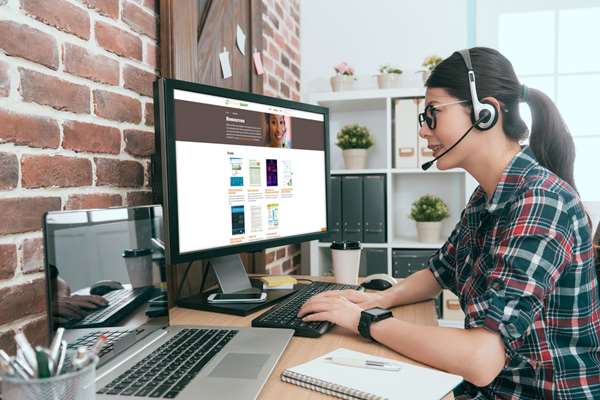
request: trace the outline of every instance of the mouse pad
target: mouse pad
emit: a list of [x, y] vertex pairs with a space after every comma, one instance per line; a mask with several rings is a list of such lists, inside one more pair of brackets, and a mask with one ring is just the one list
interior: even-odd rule
[[257, 353], [228, 353], [221, 361], [211, 372], [207, 377], [216, 378], [227, 378], [250, 379], [256, 379], [270, 356], [269, 354]]

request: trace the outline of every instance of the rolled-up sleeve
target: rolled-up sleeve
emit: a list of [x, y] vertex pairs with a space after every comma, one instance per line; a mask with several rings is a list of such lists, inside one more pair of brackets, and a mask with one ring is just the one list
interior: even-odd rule
[[543, 308], [546, 297], [554, 289], [561, 274], [571, 262], [571, 252], [573, 245], [573, 225], [565, 204], [557, 193], [536, 189], [525, 193], [512, 205], [508, 214], [507, 227], [499, 240], [494, 254], [490, 254], [493, 266], [486, 276], [487, 289], [481, 296], [475, 297], [467, 304], [465, 327], [482, 327], [500, 334], [507, 350], [507, 354], [512, 355], [523, 343], [533, 328], [537, 316]]

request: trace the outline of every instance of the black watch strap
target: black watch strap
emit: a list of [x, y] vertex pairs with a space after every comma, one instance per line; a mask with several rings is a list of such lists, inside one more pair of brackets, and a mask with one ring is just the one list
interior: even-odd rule
[[361, 317], [359, 321], [358, 330], [361, 336], [372, 341], [373, 339], [370, 333], [370, 328], [372, 323], [380, 321], [389, 318], [393, 316], [390, 310], [376, 307], [374, 308], [361, 311]]

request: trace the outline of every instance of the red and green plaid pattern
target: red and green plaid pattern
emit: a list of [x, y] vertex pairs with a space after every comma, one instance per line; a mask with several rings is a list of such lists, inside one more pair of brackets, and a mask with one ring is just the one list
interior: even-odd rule
[[507, 360], [504, 368], [491, 384], [483, 388], [465, 382], [455, 393], [457, 399], [489, 398], [518, 399], [600, 399], [600, 305], [594, 261], [590, 227], [580, 199], [573, 188], [548, 170], [539, 165], [530, 149], [525, 147], [506, 168], [490, 201], [481, 187], [476, 189], [462, 214], [461, 219], [445, 244], [430, 260], [430, 268], [440, 285], [457, 294], [466, 315], [465, 328], [483, 327], [500, 334], [504, 342]]

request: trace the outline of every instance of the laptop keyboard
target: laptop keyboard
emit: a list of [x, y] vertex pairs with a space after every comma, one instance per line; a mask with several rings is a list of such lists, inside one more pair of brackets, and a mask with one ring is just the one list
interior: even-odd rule
[[142, 329], [135, 330], [120, 330], [94, 331], [87, 334], [68, 344], [68, 349], [74, 351], [81, 346], [85, 346], [89, 348], [95, 344], [100, 336], [106, 336], [107, 340], [104, 345], [100, 350], [98, 356], [101, 358], [108, 353], [112, 351], [116, 342], [125, 335], [132, 333], [139, 334], [144, 330]]
[[162, 398], [175, 398], [214, 356], [237, 334], [238, 330], [214, 329], [184, 329], [169, 340], [101, 389], [96, 393], [100, 394]]

